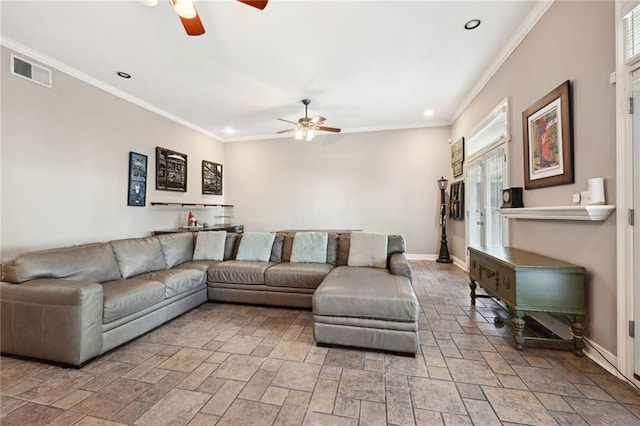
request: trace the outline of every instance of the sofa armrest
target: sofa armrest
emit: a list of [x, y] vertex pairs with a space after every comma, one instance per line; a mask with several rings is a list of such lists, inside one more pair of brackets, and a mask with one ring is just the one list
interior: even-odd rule
[[389, 258], [389, 267], [391, 274], [398, 275], [406, 277], [412, 282], [412, 271], [409, 262], [404, 254], [405, 253], [393, 253]]
[[37, 279], [18, 284], [0, 282], [0, 352], [48, 360], [77, 366], [101, 353], [102, 342], [103, 293], [101, 284], [58, 279]]

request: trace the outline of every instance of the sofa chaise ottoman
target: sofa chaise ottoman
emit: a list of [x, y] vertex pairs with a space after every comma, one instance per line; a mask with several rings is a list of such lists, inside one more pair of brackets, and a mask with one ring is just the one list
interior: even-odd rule
[[314, 338], [319, 345], [341, 345], [383, 350], [412, 355], [418, 352], [418, 327], [419, 303], [411, 282], [411, 271], [404, 255], [404, 239], [394, 241], [398, 246], [392, 248], [387, 260], [388, 268], [365, 266], [340, 266], [331, 271], [316, 290], [312, 298], [314, 319]]

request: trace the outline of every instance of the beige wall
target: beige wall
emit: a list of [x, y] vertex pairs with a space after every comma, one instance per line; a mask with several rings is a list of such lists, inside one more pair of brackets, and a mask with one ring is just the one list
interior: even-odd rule
[[250, 230], [263, 231], [282, 229], [362, 229], [373, 232], [398, 233], [406, 236], [408, 253], [432, 255], [438, 251], [438, 230], [437, 219], [439, 198], [436, 181], [441, 176], [450, 174], [448, 137], [451, 129], [444, 127], [319, 136], [311, 143], [298, 142], [292, 138], [232, 143], [225, 144], [225, 177], [228, 190], [228, 201], [236, 205], [236, 218]]
[[[87, 242], [148, 235], [151, 230], [177, 227], [186, 218], [185, 209], [149, 206], [149, 201], [222, 202], [223, 196], [201, 196], [200, 168], [202, 159], [224, 163], [223, 145], [215, 140], [121, 99], [54, 69], [53, 78], [54, 87], [49, 89], [13, 75], [9, 71], [10, 50], [2, 47], [1, 150], [1, 215], [2, 231], [0, 245], [3, 257], [21, 251]], [[165, 147], [188, 154], [188, 193], [155, 191], [155, 146]], [[127, 207], [127, 181], [129, 150], [148, 155], [147, 207]], [[197, 210], [200, 220], [206, 220], [211, 211]]]
[[[571, 194], [586, 190], [588, 177], [604, 177], [607, 204], [615, 204], [615, 87], [609, 84], [609, 75], [614, 69], [614, 2], [580, 2], [555, 2], [472, 103], [452, 126], [452, 138], [466, 136], [470, 130], [504, 98], [509, 96], [512, 122], [511, 131], [513, 138], [509, 146], [511, 157], [510, 186], [524, 186], [523, 166], [522, 111], [567, 79], [572, 83], [575, 178], [574, 184], [524, 191], [524, 204], [529, 207], [572, 204]], [[587, 336], [612, 353], [616, 353], [616, 220], [614, 214], [604, 222], [510, 220], [510, 245], [585, 266], [589, 274], [587, 298], [588, 307]], [[454, 223], [452, 229], [453, 255], [464, 259], [464, 225]]]

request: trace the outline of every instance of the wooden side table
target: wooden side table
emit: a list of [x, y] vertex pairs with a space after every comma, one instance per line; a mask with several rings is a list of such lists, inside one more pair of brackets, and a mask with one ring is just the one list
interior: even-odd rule
[[[585, 314], [585, 268], [526, 251], [508, 247], [474, 248], [469, 246], [470, 260], [469, 278], [470, 276], [471, 303], [475, 305], [476, 297], [492, 297], [502, 300], [511, 310], [513, 315], [512, 322], [514, 326], [516, 347], [521, 351], [526, 340], [559, 343], [571, 343], [577, 356], [583, 356], [584, 342], [583, 338], [584, 328], [583, 321]], [[524, 336], [525, 316], [537, 312], [551, 313], [563, 316], [569, 320], [573, 334], [573, 339], [569, 340]], [[477, 283], [485, 290], [488, 295], [476, 295]]]

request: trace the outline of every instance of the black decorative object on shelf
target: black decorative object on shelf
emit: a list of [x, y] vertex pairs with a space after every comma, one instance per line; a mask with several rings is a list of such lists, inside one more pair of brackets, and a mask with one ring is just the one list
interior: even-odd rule
[[440, 248], [439, 255], [436, 261], [440, 263], [452, 263], [452, 259], [450, 257], [448, 248], [447, 244], [446, 227], [446, 213], [447, 207], [446, 200], [446, 196], [445, 192], [448, 184], [448, 180], [442, 177], [437, 181], [441, 194], [440, 222], [441, 228], [441, 243]]
[[503, 189], [503, 203], [500, 208], [520, 208], [524, 207], [523, 200], [523, 187], [514, 187], [510, 188]]

